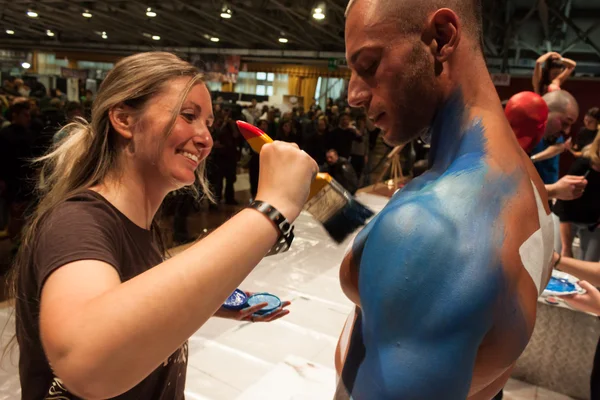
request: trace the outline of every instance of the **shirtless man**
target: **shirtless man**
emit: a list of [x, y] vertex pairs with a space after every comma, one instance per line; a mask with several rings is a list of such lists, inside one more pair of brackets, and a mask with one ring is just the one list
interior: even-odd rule
[[431, 138], [431, 169], [394, 196], [386, 207], [356, 238], [340, 269], [343, 291], [357, 306], [343, 330], [335, 357], [339, 378], [336, 399], [373, 400], [491, 399], [504, 386], [516, 361], [529, 341], [535, 323], [537, 298], [547, 283], [551, 269], [553, 230], [545, 188], [529, 159], [521, 149], [507, 121], [488, 72], [481, 49], [481, 12], [478, 0], [352, 0], [348, 6], [346, 28], [347, 61], [352, 71], [348, 99], [353, 107], [363, 107], [383, 131], [390, 146], [408, 142], [420, 136]]

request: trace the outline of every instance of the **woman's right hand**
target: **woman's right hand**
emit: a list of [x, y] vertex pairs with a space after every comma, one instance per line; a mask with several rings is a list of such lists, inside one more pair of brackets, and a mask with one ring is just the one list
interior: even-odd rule
[[311, 184], [318, 170], [316, 162], [305, 152], [300, 150], [296, 144], [276, 141], [263, 146], [260, 152], [260, 166], [258, 190], [256, 199], [269, 203], [278, 210], [291, 222], [297, 218], [307, 200]]

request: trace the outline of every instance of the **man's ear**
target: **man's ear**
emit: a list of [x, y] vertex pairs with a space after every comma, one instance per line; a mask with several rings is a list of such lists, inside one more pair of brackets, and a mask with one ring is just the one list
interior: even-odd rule
[[123, 104], [120, 104], [109, 110], [109, 116], [110, 122], [115, 130], [120, 135], [125, 139], [129, 140], [132, 139], [133, 133], [134, 117], [132, 108]]
[[437, 61], [441, 63], [446, 62], [455, 51], [458, 46], [462, 32], [459, 19], [455, 12], [447, 8], [443, 8], [438, 10], [430, 17], [425, 36], [430, 40], [429, 45], [433, 55]]

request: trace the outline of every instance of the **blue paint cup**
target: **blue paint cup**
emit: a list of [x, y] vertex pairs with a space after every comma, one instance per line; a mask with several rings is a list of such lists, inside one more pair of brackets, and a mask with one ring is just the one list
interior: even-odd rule
[[246, 303], [247, 307], [251, 307], [261, 303], [267, 303], [267, 305], [260, 310], [253, 314], [256, 316], [265, 316], [270, 314], [277, 310], [282, 304], [281, 300], [277, 296], [267, 293], [258, 293], [253, 295], [248, 298]]
[[223, 305], [224, 308], [231, 310], [237, 311], [242, 309], [246, 307], [247, 305], [248, 296], [244, 292], [237, 288], [228, 298]]

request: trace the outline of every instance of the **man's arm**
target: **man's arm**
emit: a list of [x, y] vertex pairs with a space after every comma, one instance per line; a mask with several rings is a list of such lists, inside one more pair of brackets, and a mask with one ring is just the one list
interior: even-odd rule
[[469, 393], [476, 356], [480, 344], [492, 326], [493, 309], [498, 292], [497, 273], [483, 265], [493, 261], [494, 256], [487, 245], [488, 240], [479, 240], [477, 244], [462, 243], [471, 233], [460, 229], [451, 218], [446, 218], [445, 211], [421, 198], [420, 201], [384, 211], [372, 228], [361, 261], [359, 289], [363, 319], [362, 333], [366, 351], [365, 357], [358, 370], [351, 394], [356, 399], [465, 399]]
[[531, 159], [534, 163], [552, 158], [564, 152], [567, 146], [563, 143], [557, 144], [550, 146], [541, 152], [531, 156]]
[[547, 192], [549, 198], [568, 201], [576, 199], [582, 196], [584, 190], [588, 183], [584, 176], [580, 176], [566, 175], [554, 184], [545, 185]]

